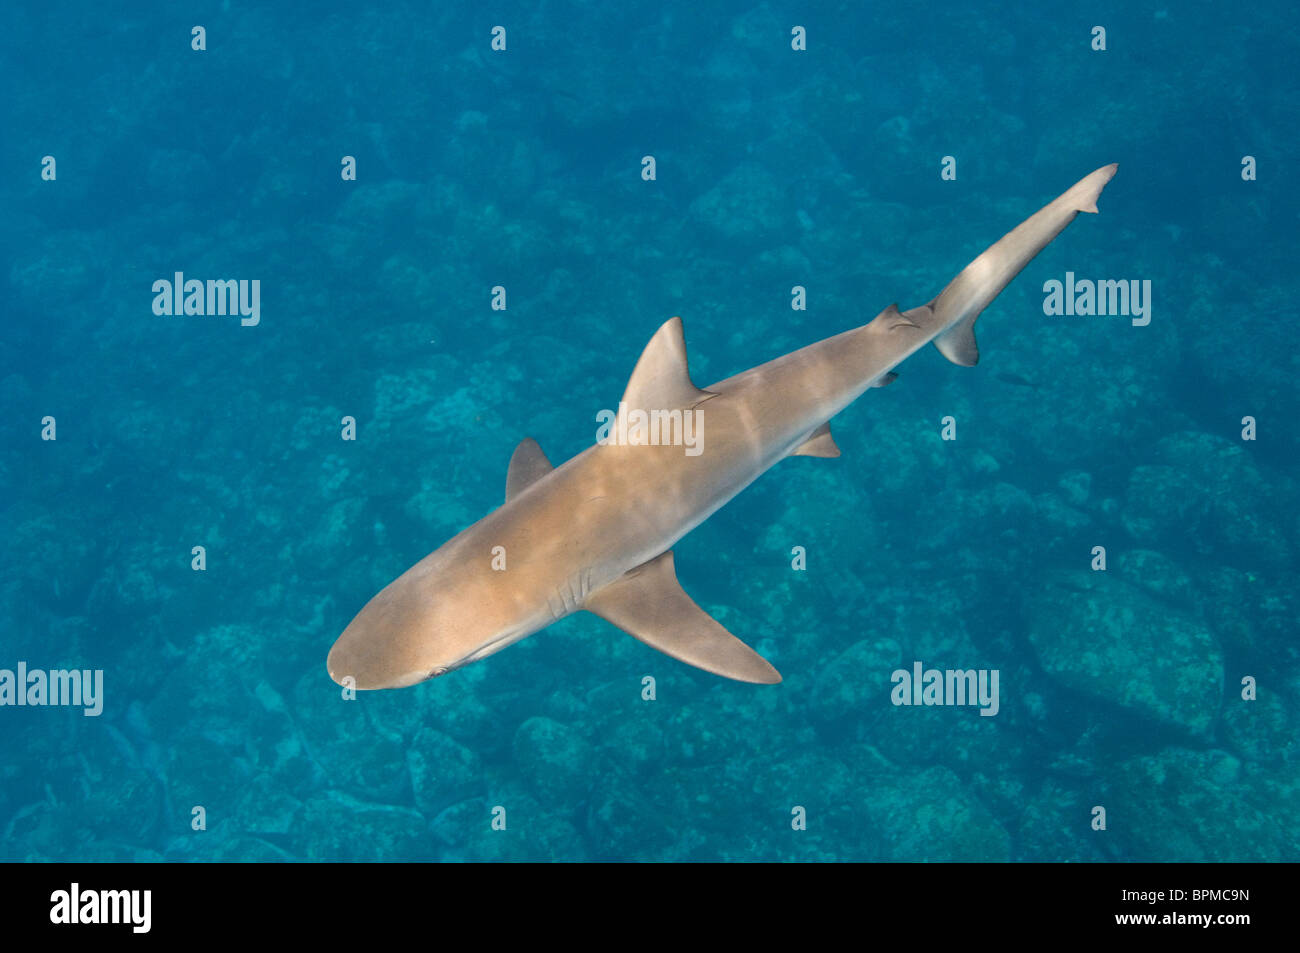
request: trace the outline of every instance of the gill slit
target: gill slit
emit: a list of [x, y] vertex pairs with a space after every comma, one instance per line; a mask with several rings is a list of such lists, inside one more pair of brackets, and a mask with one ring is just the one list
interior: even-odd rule
[[586, 568], [565, 579], [562, 585], [547, 596], [547, 606], [552, 622], [583, 609], [588, 597], [593, 593], [593, 569]]

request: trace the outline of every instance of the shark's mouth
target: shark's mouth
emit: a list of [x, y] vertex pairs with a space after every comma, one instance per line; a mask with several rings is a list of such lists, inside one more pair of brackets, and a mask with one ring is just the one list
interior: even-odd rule
[[455, 670], [493, 654], [507, 647], [525, 636], [529, 631], [524, 628], [518, 628], [509, 630], [481, 645], [468, 654], [446, 665], [435, 667], [429, 674], [426, 680], [434, 678]]

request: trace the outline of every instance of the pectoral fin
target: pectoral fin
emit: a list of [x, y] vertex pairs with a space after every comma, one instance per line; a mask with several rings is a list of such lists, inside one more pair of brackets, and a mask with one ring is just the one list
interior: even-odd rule
[[669, 551], [633, 570], [593, 594], [583, 607], [605, 619], [647, 645], [683, 662], [724, 677], [751, 683], [773, 684], [781, 681], [781, 676], [767, 661], [729, 632], [695, 603], [683, 590], [677, 580], [672, 555]]

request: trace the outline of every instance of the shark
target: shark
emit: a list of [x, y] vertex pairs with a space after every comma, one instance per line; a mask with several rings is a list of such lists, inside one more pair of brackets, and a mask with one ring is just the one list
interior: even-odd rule
[[718, 676], [754, 684], [778, 684], [782, 677], [767, 660], [702, 609], [679, 584], [672, 547], [779, 461], [792, 456], [831, 458], [841, 455], [829, 427], [831, 419], [871, 388], [892, 383], [899, 363], [931, 342], [954, 365], [973, 367], [979, 358], [973, 325], [990, 302], [1080, 213], [1096, 213], [1098, 196], [1118, 170], [1114, 163], [1090, 173], [984, 251], [927, 303], [902, 311], [893, 303], [868, 322], [702, 388], [691, 381], [681, 318], [673, 317], [656, 330], [636, 364], [618, 408], [620, 434], [632, 415], [693, 413], [710, 438], [694, 456], [670, 442], [601, 441], [556, 467], [531, 437], [518, 444], [508, 465], [504, 503], [395, 578], [366, 604], [338, 637], [327, 657], [327, 672], [339, 685], [362, 690], [406, 687], [462, 668], [580, 611], [593, 613], [655, 650]]

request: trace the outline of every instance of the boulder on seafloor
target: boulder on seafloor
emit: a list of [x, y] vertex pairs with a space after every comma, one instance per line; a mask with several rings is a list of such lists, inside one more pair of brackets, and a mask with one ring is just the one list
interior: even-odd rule
[[1294, 861], [1300, 858], [1300, 847], [1295, 836], [1297, 771], [1293, 764], [1286, 775], [1265, 774], [1268, 770], [1244, 763], [1225, 751], [1167, 748], [1154, 755], [1131, 759], [1118, 765], [1106, 799], [1108, 831], [1126, 846], [1126, 860], [1156, 862], [1247, 862]]
[[1197, 604], [1198, 589], [1191, 576], [1169, 557], [1157, 551], [1136, 549], [1123, 551], [1116, 554], [1113, 561], [1113, 568], [1123, 577], [1158, 598], [1179, 605], [1193, 606]]
[[474, 798], [449, 807], [429, 822], [430, 839], [440, 860], [487, 862], [541, 860], [579, 863], [589, 858], [586, 843], [570, 816], [542, 806], [517, 783], [489, 776], [483, 785], [491, 791], [490, 798]]
[[1053, 573], [1029, 598], [1029, 639], [1044, 670], [1061, 684], [1162, 724], [1179, 728], [1199, 738], [1209, 738], [1221, 703], [1224, 656], [1216, 640], [1201, 619], [1151, 597], [1113, 572], [1070, 571]]
[[903, 652], [896, 641], [886, 638], [862, 640], [852, 645], [819, 671], [810, 700], [810, 713], [817, 719], [834, 722], [851, 715], [872, 718], [880, 717], [889, 706], [890, 674], [900, 666]]
[[1006, 862], [1010, 856], [1010, 837], [985, 806], [972, 797], [958, 775], [944, 767], [932, 767], [922, 771], [900, 770], [895, 777], [878, 780], [865, 807], [873, 826], [884, 837], [883, 852], [885, 860], [913, 862]]
[[1153, 449], [1154, 463], [1136, 468], [1130, 476], [1122, 517], [1125, 527], [1135, 539], [1146, 545], [1164, 543], [1191, 549], [1207, 557], [1224, 554], [1231, 563], [1247, 568], [1288, 566], [1292, 553], [1285, 516], [1280, 500], [1286, 498], [1286, 479], [1280, 474], [1264, 474], [1252, 456], [1239, 444], [1216, 435], [1181, 431], [1161, 439]]
[[565, 804], [571, 808], [587, 794], [593, 772], [595, 753], [590, 744], [573, 728], [548, 718], [536, 717], [527, 720], [519, 727], [514, 740], [515, 764], [546, 809], [564, 813]]
[[713, 188], [696, 198], [690, 208], [692, 219], [713, 230], [719, 238], [738, 245], [763, 247], [779, 242], [791, 215], [785, 190], [777, 179], [760, 164], [745, 161], [721, 179]]
[[1227, 694], [1223, 713], [1224, 739], [1228, 748], [1246, 760], [1262, 762], [1300, 762], [1300, 723], [1291, 704], [1278, 693], [1276, 685], [1268, 678], [1255, 686], [1256, 698], [1249, 700], [1243, 699], [1241, 681], [1234, 677], [1232, 681], [1234, 686]]
[[293, 854], [309, 861], [329, 861], [376, 862], [395, 858], [418, 859], [435, 859], [435, 847], [428, 835], [424, 819], [412, 808], [365, 801], [334, 791], [304, 802], [294, 820], [291, 849]]
[[448, 807], [477, 793], [482, 784], [482, 765], [478, 755], [444, 733], [424, 727], [416, 735], [407, 751], [406, 759], [416, 806], [426, 818], [432, 818]]
[[1104, 842], [1092, 828], [1092, 809], [1101, 795], [1091, 783], [1075, 781], [1069, 784], [1057, 779], [1046, 778], [1035, 793], [1026, 798], [1017, 826], [1017, 860], [1031, 862], [1096, 862], [1108, 859], [1103, 852]]

